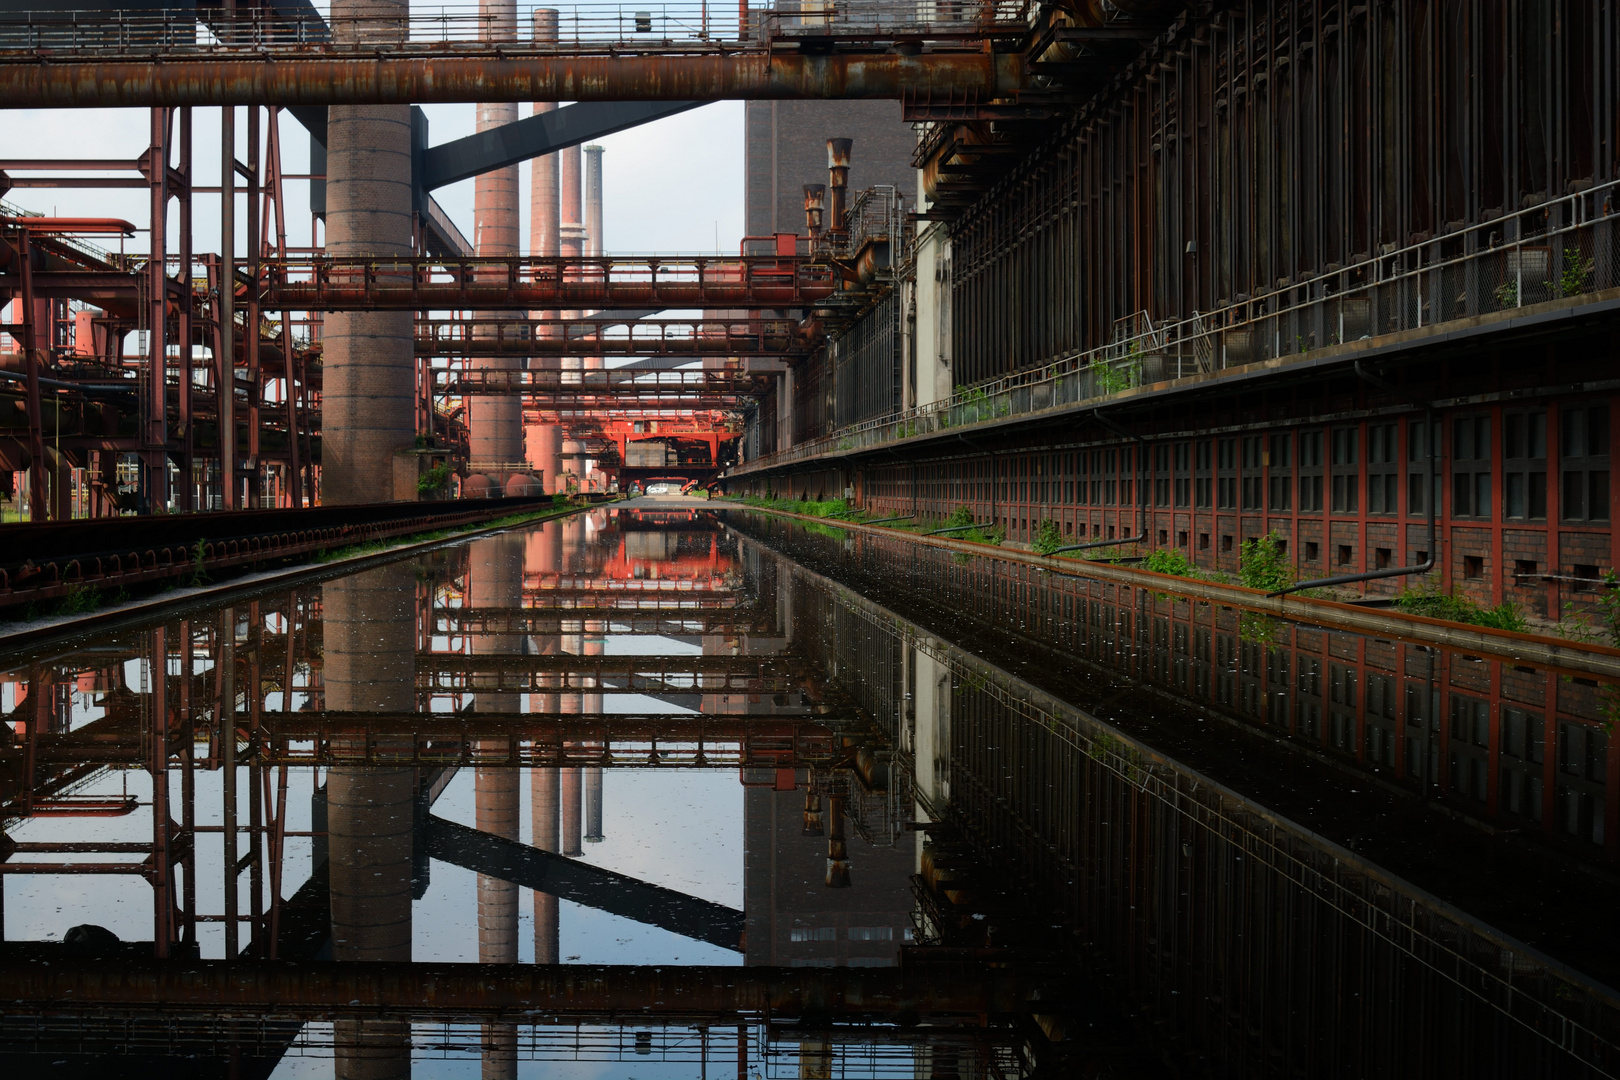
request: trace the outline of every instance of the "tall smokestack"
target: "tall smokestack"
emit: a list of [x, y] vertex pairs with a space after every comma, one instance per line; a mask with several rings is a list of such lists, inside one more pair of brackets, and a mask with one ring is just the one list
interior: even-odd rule
[[[552, 154], [534, 159], [531, 165], [530, 253], [538, 257], [555, 258], [560, 254], [560, 184], [558, 155]], [[562, 428], [556, 425], [540, 425], [525, 430], [525, 459], [539, 471], [545, 491], [554, 493], [562, 489]], [[557, 41], [558, 13], [555, 9], [538, 8], [532, 14], [532, 35], [535, 42], [553, 42]], [[531, 358], [531, 367], [555, 370], [560, 366], [556, 357]], [[536, 102], [533, 109], [536, 115], [553, 111], [557, 107], [555, 102]], [[529, 313], [531, 318], [544, 318], [557, 313], [537, 310]]]
[[[474, 252], [481, 257], [504, 257], [518, 254], [520, 223], [520, 166], [514, 165], [479, 175], [475, 180], [474, 223]], [[509, 464], [520, 462], [525, 453], [521, 396], [510, 394], [470, 395], [468, 401], [469, 456], [473, 462]], [[482, 0], [480, 7], [486, 40], [507, 41], [516, 37], [516, 0]], [[516, 102], [478, 104], [475, 130], [482, 132], [516, 123], [519, 114]], [[468, 478], [467, 493], [499, 495], [506, 491], [513, 470], [489, 469], [483, 484], [476, 475]], [[473, 369], [505, 368], [511, 362], [498, 356], [473, 359]], [[507, 311], [493, 314], [521, 318], [521, 312]], [[523, 485], [523, 473], [517, 472], [517, 484]]]
[[829, 185], [826, 230], [841, 234], [847, 230], [847, 190], [853, 140], [848, 138], [832, 138], [827, 141], [828, 153]]
[[602, 162], [604, 147], [595, 144], [584, 147], [584, 203], [585, 255], [590, 256], [601, 256], [605, 250], [603, 231], [603, 185]]

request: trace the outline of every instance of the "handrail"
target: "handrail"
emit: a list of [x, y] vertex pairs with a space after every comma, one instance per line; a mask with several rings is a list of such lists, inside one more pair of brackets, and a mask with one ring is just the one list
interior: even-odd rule
[[[847, 425], [815, 439], [742, 463], [748, 469], [775, 466], [836, 451], [855, 451], [897, 439], [1014, 416], [1012, 394], [1047, 389], [1054, 404], [1067, 379], [1077, 386], [1088, 376], [1102, 384], [1102, 392], [1080, 394], [1060, 404], [1106, 400], [1140, 385], [1142, 359], [1192, 359], [1195, 371], [1202, 370], [1201, 350], [1211, 355], [1208, 371], [1299, 353], [1278, 348], [1235, 364], [1227, 357], [1227, 335], [1234, 331], [1255, 330], [1337, 304], [1339, 338], [1347, 330], [1343, 300], [1373, 302], [1366, 292], [1415, 285], [1412, 295], [1399, 297], [1404, 321], [1416, 328], [1447, 320], [1424, 315], [1427, 309], [1450, 302], [1424, 287], [1424, 279], [1490, 260], [1501, 260], [1501, 282], [1480, 282], [1467, 314], [1514, 309], [1542, 301], [1530, 297], [1537, 290], [1572, 298], [1620, 283], [1598, 279], [1601, 273], [1615, 275], [1620, 259], [1596, 258], [1596, 252], [1575, 248], [1578, 266], [1553, 264], [1554, 242], [1587, 231], [1598, 237], [1597, 226], [1620, 222], [1619, 179], [1565, 195], [1434, 238], [1391, 249], [1337, 270], [1321, 273], [1225, 307], [1158, 324], [1130, 338], [1064, 354], [1044, 364], [963, 387], [952, 397]], [[1440, 257], [1438, 248], [1458, 243], [1462, 254]], [[1538, 233], [1521, 228], [1526, 222], [1548, 222]], [[1366, 337], [1379, 329], [1368, 324]]]

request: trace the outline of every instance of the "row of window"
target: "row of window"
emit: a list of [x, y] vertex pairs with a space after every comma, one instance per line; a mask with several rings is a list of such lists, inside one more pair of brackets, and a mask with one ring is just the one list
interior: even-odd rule
[[[1438, 468], [1430, 486], [1430, 438], [1426, 420], [1366, 424], [1366, 455], [1363, 463], [1361, 427], [1239, 436], [1153, 445], [1148, 499], [1157, 508], [1360, 514], [1364, 490], [1367, 514], [1400, 514], [1403, 495], [1408, 516], [1444, 513], [1445, 471]], [[1529, 410], [1503, 413], [1499, 449], [1490, 414], [1450, 418], [1450, 492], [1452, 517], [1488, 519], [1543, 520], [1547, 517], [1549, 476], [1547, 411]], [[1135, 455], [1130, 447], [1115, 447], [1017, 462], [1018, 475], [999, 482], [977, 476], [965, 485], [969, 497], [988, 499], [996, 483], [1005, 502], [1042, 505], [1061, 503], [1106, 507], [1134, 505]], [[1564, 408], [1559, 415], [1559, 458], [1556, 468], [1561, 519], [1572, 521], [1606, 521], [1610, 518], [1609, 411], [1607, 405]]]

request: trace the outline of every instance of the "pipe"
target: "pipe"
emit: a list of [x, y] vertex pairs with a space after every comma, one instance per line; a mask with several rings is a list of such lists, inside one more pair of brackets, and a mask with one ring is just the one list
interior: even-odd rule
[[11, 109], [42, 108], [261, 105], [363, 105], [495, 101], [883, 99], [995, 99], [1015, 95], [1029, 84], [1022, 54], [979, 52], [869, 55], [752, 52], [725, 56], [550, 56], [518, 59], [425, 57], [292, 59], [275, 53], [239, 58], [128, 60], [53, 56], [48, 63], [0, 63], [0, 98]]
[[1091, 418], [1101, 426], [1122, 437], [1136, 440], [1138, 445], [1135, 480], [1138, 524], [1138, 532], [1136, 536], [1114, 540], [1101, 540], [1059, 547], [1048, 553], [1049, 557], [1065, 552], [1144, 542], [1147, 537], [1146, 516], [1147, 494], [1142, 473], [1146, 461], [1148, 444], [1146, 439], [1122, 428], [1103, 415], [1100, 411], [1094, 411]]
[[1432, 402], [1416, 399], [1364, 368], [1361, 361], [1354, 362], [1354, 370], [1359, 378], [1412, 405], [1425, 411], [1425, 425], [1429, 463], [1429, 481], [1426, 499], [1427, 550], [1423, 561], [1412, 565], [1329, 577], [1299, 583], [1266, 595], [1272, 598], [1308, 588], [1321, 588], [1393, 577], [1427, 573], [1435, 567], [1437, 552], [1437, 531], [1436, 514], [1439, 448], [1439, 436]]

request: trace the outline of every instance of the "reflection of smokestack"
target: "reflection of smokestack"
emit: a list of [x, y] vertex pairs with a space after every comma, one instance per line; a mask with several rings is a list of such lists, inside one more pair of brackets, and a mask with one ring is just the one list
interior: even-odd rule
[[604, 147], [595, 144], [584, 147], [584, 206], [585, 254], [589, 256], [601, 256], [605, 250], [603, 231], [603, 186], [602, 163]]
[[828, 838], [828, 853], [825, 885], [830, 888], [848, 888], [851, 884], [850, 872], [845, 837], [844, 799], [841, 793], [829, 793], [827, 798], [829, 823]]
[[824, 221], [826, 186], [822, 184], [805, 184], [803, 188], [807, 234], [813, 238], [821, 233]]
[[[554, 852], [558, 850], [559, 823], [558, 818], [558, 770], [554, 768], [536, 768], [531, 775], [532, 822], [534, 846], [544, 851]], [[534, 898], [535, 963], [540, 964], [556, 964], [560, 961], [558, 901], [554, 895], [536, 892]], [[556, 710], [556, 696], [540, 696], [546, 710]]]
[[577, 768], [565, 768], [560, 770], [561, 803], [562, 853], [567, 856], [578, 856], [582, 854], [581, 829], [581, 770]]
[[[554, 768], [534, 768], [531, 773], [532, 826], [533, 844], [542, 851], [557, 852], [559, 848], [559, 771]], [[534, 893], [534, 954], [536, 964], [555, 964], [560, 962], [559, 921], [559, 904], [556, 896], [538, 891]], [[563, 530], [560, 522], [548, 522], [529, 535], [534, 544], [526, 553], [525, 568], [541, 572], [561, 570]], [[542, 713], [556, 714], [559, 708], [559, 696], [555, 695], [534, 695], [531, 699]], [[536, 641], [542, 655], [556, 655], [560, 650], [560, 636], [548, 635]]]
[[829, 183], [826, 227], [828, 231], [843, 233], [847, 228], [847, 191], [853, 139], [845, 138], [828, 139], [828, 155]]
[[585, 831], [584, 840], [590, 842], [599, 842], [604, 839], [603, 828], [603, 770], [599, 767], [588, 767], [583, 770], [585, 808]]

